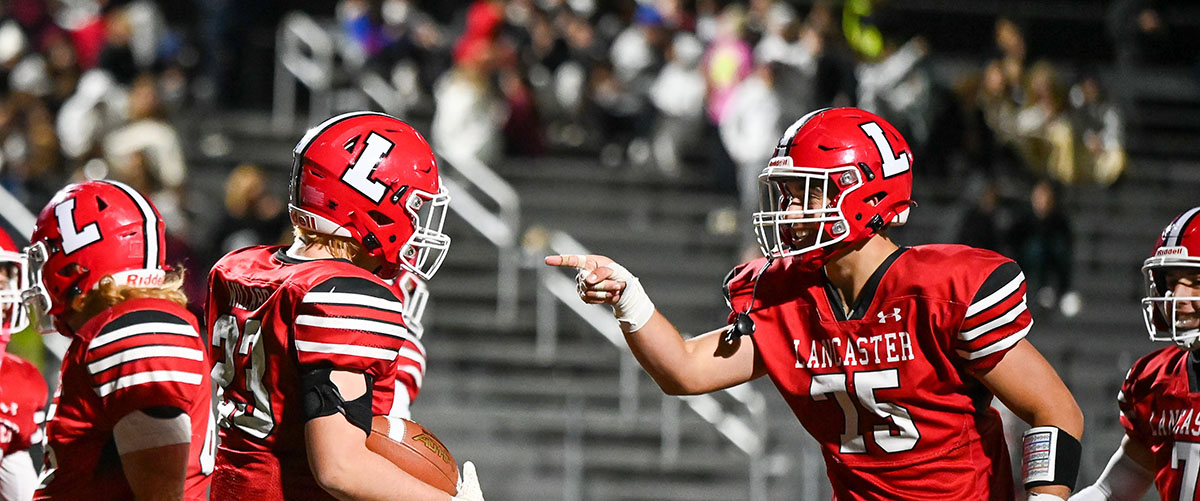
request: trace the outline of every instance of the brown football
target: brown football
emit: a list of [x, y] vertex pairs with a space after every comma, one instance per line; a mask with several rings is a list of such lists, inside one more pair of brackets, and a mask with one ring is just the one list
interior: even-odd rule
[[386, 458], [403, 470], [426, 483], [452, 495], [457, 494], [458, 473], [457, 464], [450, 452], [438, 438], [421, 425], [408, 419], [396, 419], [390, 420], [384, 416], [375, 416], [372, 421], [372, 430], [367, 439], [366, 446], [374, 452]]

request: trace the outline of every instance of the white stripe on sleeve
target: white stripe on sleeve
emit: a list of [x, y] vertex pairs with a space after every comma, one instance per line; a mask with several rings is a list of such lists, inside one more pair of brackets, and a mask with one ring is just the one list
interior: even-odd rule
[[325, 343], [296, 340], [295, 345], [296, 349], [304, 352], [315, 353], [336, 354], [370, 358], [392, 361], [396, 358], [396, 351], [359, 345]]
[[202, 384], [202, 374], [182, 371], [147, 371], [124, 376], [96, 387], [95, 390], [100, 397], [104, 397], [117, 390], [141, 384], [156, 382], [175, 382], [194, 385]]
[[959, 336], [960, 340], [967, 342], [971, 341], [994, 330], [1010, 323], [1022, 313], [1027, 310], [1027, 304], [1024, 298], [1022, 302], [1012, 309], [1003, 315], [967, 331], [960, 331]]
[[980, 312], [985, 310], [1007, 298], [1015, 291], [1019, 288], [1020, 284], [1024, 282], [1025, 278], [1022, 271], [1008, 283], [988, 296], [971, 304], [968, 308], [966, 314], [967, 318], [971, 317]]
[[201, 350], [178, 346], [152, 345], [154, 346], [144, 346], [122, 351], [88, 364], [88, 370], [93, 375], [121, 364], [132, 361], [154, 357], [169, 358], [177, 358], [200, 361], [205, 357]]
[[198, 333], [191, 325], [165, 322], [146, 322], [132, 325], [114, 330], [96, 337], [90, 343], [89, 350], [132, 336], [144, 334], [166, 334], [183, 335], [191, 337], [199, 337]]
[[969, 352], [962, 350], [956, 350], [960, 356], [969, 360], [974, 360], [1008, 348], [1014, 345], [1027, 335], [1032, 326], [1032, 323], [1023, 329], [977, 351]]
[[294, 322], [299, 325], [336, 329], [357, 330], [376, 333], [404, 339], [410, 339], [409, 331], [402, 325], [386, 322], [355, 318], [341, 318], [306, 315], [299, 315]]
[[384, 299], [368, 295], [362, 294], [343, 292], [313, 292], [309, 291], [303, 298], [303, 303], [314, 304], [333, 304], [371, 307], [399, 313], [403, 312], [404, 308], [401, 302]]

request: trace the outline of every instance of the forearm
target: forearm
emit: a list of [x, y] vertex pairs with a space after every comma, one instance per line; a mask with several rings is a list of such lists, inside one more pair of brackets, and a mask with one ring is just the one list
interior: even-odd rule
[[653, 315], [642, 329], [632, 332], [625, 330], [625, 339], [632, 353], [639, 363], [664, 392], [671, 394], [691, 394], [687, 384], [688, 347], [681, 335], [668, 319], [656, 310]]
[[347, 422], [340, 413], [309, 420], [305, 426], [306, 438], [310, 467], [319, 485], [333, 496], [343, 500], [388, 500], [400, 499], [420, 501], [449, 501], [450, 495], [424, 483], [400, 469], [385, 458], [367, 449], [362, 431]]
[[183, 497], [187, 466], [189, 443], [178, 444], [151, 448], [121, 454], [120, 458], [125, 475], [136, 500], [141, 501], [179, 500]]

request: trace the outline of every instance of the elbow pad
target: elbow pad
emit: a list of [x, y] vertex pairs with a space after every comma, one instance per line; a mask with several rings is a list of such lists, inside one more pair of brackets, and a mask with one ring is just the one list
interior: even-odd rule
[[304, 373], [301, 378], [301, 391], [305, 420], [341, 413], [353, 425], [361, 429], [369, 436], [371, 429], [373, 389], [373, 378], [368, 374], [363, 374], [367, 388], [362, 396], [347, 402], [342, 396], [335, 383], [330, 380], [331, 368], [317, 368]]

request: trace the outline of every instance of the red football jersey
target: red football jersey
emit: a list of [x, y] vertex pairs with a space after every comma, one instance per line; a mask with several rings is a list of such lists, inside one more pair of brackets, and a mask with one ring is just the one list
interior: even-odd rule
[[732, 272], [726, 290], [731, 309], [730, 321], [749, 308], [756, 327], [752, 338], [769, 375], [802, 424], [821, 446], [835, 497], [840, 500], [877, 499], [1013, 499], [1013, 477], [998, 412], [989, 406], [993, 396], [972, 374], [993, 367], [1029, 330], [1033, 322], [1026, 307], [1024, 277], [1017, 264], [993, 252], [957, 245], [932, 245], [898, 249], [872, 275], [849, 314], [843, 309], [839, 293], [828, 284], [821, 271], [805, 272], [791, 259], [778, 259], [760, 276], [766, 258], [741, 265]]
[[9, 453], [29, 449], [32, 443], [40, 440], [34, 414], [44, 409], [48, 396], [48, 387], [36, 366], [20, 357], [4, 352], [0, 364], [0, 458]]
[[152, 407], [175, 407], [188, 413], [193, 428], [185, 488], [185, 500], [205, 500], [213, 464], [215, 426], [211, 409], [211, 386], [204, 357], [205, 349], [195, 317], [183, 307], [165, 299], [141, 298], [123, 301], [93, 317], [78, 330], [64, 356], [57, 393], [47, 416], [45, 458], [37, 499], [76, 499], [88, 501], [130, 499], [134, 497], [124, 474], [112, 434], [117, 422], [131, 412]]
[[213, 378], [220, 387], [218, 408], [222, 436], [212, 490], [213, 499], [331, 499], [314, 481], [306, 456], [304, 433], [305, 418], [300, 393], [300, 377], [307, 369], [323, 367], [362, 372], [373, 377], [373, 411], [374, 415], [408, 416], [408, 405], [420, 389], [425, 365], [425, 350], [404, 325], [402, 302], [384, 281], [349, 262], [339, 259], [304, 260], [288, 255], [282, 247], [255, 246], [232, 252], [217, 262], [210, 275], [210, 293], [206, 309], [206, 323], [212, 334]]
[[1189, 360], [1189, 353], [1173, 345], [1155, 351], [1137, 360], [1129, 372], [1118, 396], [1118, 403], [1121, 413], [1120, 420], [1128, 436], [1147, 446], [1153, 452], [1156, 487], [1162, 500], [1195, 500], [1198, 489], [1198, 474], [1200, 470], [1200, 383], [1197, 379], [1197, 360]]

